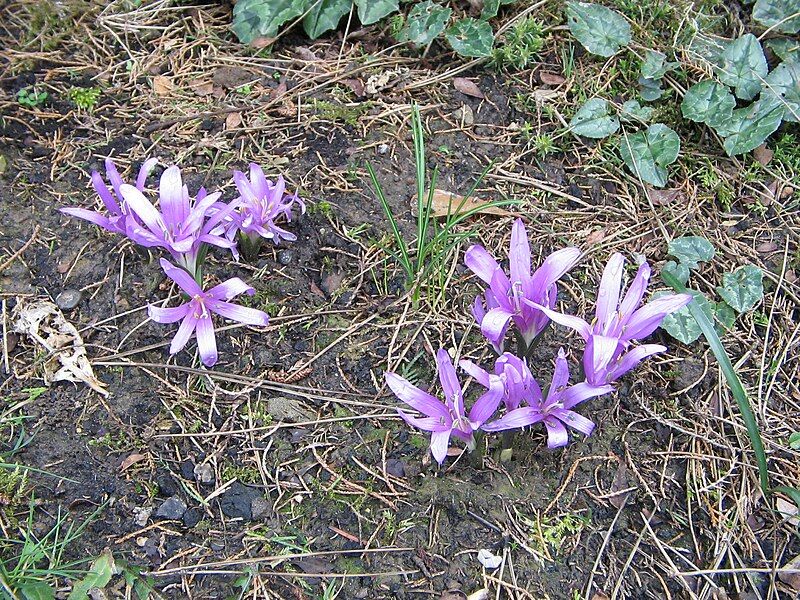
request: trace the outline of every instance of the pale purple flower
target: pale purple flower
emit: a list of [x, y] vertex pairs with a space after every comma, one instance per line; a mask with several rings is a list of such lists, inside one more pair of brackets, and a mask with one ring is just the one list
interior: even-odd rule
[[[513, 354], [506, 352], [496, 359], [494, 369], [495, 375], [500, 378], [504, 388], [503, 403], [508, 411], [512, 411], [523, 405], [537, 405], [541, 402], [542, 396], [541, 388], [533, 376], [525, 361]], [[492, 376], [486, 371], [471, 361], [467, 360], [461, 360], [458, 365], [479, 383], [488, 388]]]
[[203, 187], [199, 190], [195, 200], [191, 199], [187, 187], [183, 184], [180, 171], [176, 165], [165, 170], [160, 179], [159, 189], [160, 211], [151, 203], [138, 188], [125, 184], [120, 185], [120, 192], [135, 219], [129, 219], [126, 234], [137, 244], [147, 247], [161, 247], [167, 250], [176, 262], [190, 273], [196, 276], [207, 244], [228, 249], [237, 257], [235, 243], [225, 238], [222, 224], [224, 220], [235, 209], [235, 202], [227, 205], [218, 202], [221, 193], [207, 194]]
[[300, 207], [301, 213], [305, 213], [305, 204], [296, 194], [290, 195], [286, 193], [286, 183], [281, 175], [274, 183], [266, 178], [262, 169], [256, 164], [250, 163], [250, 178], [240, 171], [234, 171], [233, 178], [240, 195], [238, 210], [230, 215], [228, 238], [232, 240], [239, 231], [252, 243], [256, 245], [261, 238], [270, 239], [277, 245], [282, 240], [293, 241], [297, 239], [294, 234], [278, 226], [275, 221], [283, 219], [287, 222], [292, 221], [292, 208], [295, 203]]
[[165, 308], [149, 305], [148, 310], [149, 318], [160, 323], [172, 323], [181, 320], [181, 324], [170, 346], [170, 355], [179, 352], [186, 344], [195, 330], [199, 352], [203, 364], [211, 368], [217, 361], [218, 355], [212, 316], [215, 313], [225, 318], [245, 324], [257, 326], [266, 326], [268, 322], [268, 315], [262, 311], [233, 304], [229, 301], [240, 294], [245, 293], [252, 296], [256, 291], [238, 278], [232, 278], [206, 291], [184, 270], [173, 265], [164, 259], [159, 261], [167, 276], [174, 281], [190, 299], [179, 307]]
[[[508, 412], [500, 418], [481, 427], [485, 431], [499, 431], [524, 427], [539, 422], [544, 422], [548, 435], [548, 448], [555, 448], [568, 444], [569, 438], [566, 425], [588, 436], [593, 432], [595, 426], [593, 422], [572, 410], [578, 403], [614, 391], [611, 385], [594, 386], [585, 381], [568, 387], [569, 371], [564, 350], [560, 349], [556, 360], [552, 379], [547, 394], [544, 399], [538, 385], [529, 387], [530, 393], [526, 400], [528, 406], [520, 406]], [[534, 380], [524, 361], [521, 368], [528, 373], [520, 373], [520, 378]], [[515, 385], [514, 378], [505, 378], [506, 387]]]
[[[121, 194], [120, 189], [124, 183], [112, 160], [108, 157], [105, 161], [106, 176], [111, 185], [111, 190], [97, 171], [93, 171], [91, 175], [92, 185], [99, 196], [108, 214], [106, 214], [77, 207], [60, 208], [61, 212], [90, 222], [112, 232], [127, 235], [130, 213]], [[142, 164], [135, 183], [136, 190], [143, 190], [149, 173], [157, 163], [157, 158], [150, 158]]]
[[651, 270], [646, 262], [640, 266], [624, 297], [620, 301], [624, 262], [624, 256], [615, 252], [605, 267], [598, 291], [595, 318], [591, 325], [579, 317], [558, 313], [545, 306], [535, 305], [547, 314], [553, 321], [576, 330], [586, 342], [583, 360], [587, 381], [595, 386], [613, 382], [635, 367], [646, 357], [666, 350], [665, 346], [657, 344], [645, 344], [629, 349], [634, 341], [643, 339], [652, 334], [666, 316], [687, 305], [693, 298], [688, 294], [670, 294], [659, 297], [640, 307], [649, 281]]
[[430, 450], [437, 463], [442, 464], [446, 457], [451, 435], [464, 440], [471, 451], [476, 445], [473, 435], [495, 411], [503, 396], [503, 386], [499, 378], [491, 376], [488, 387], [488, 391], [476, 400], [467, 416], [465, 409], [462, 391], [452, 362], [446, 350], [441, 348], [436, 355], [439, 377], [445, 397], [444, 401], [417, 387], [395, 373], [385, 372], [385, 379], [389, 387], [398, 398], [425, 416], [421, 417], [412, 416], [398, 408], [398, 413], [408, 424], [431, 433]]
[[506, 331], [512, 322], [516, 325], [527, 348], [543, 330], [550, 320], [544, 312], [529, 302], [551, 308], [555, 307], [557, 292], [556, 282], [576, 263], [580, 255], [580, 250], [571, 246], [552, 253], [535, 272], [531, 273], [531, 254], [526, 232], [522, 221], [518, 219], [513, 226], [509, 254], [510, 279], [496, 261], [482, 246], [473, 245], [465, 253], [465, 263], [479, 278], [489, 285], [484, 294], [484, 300], [477, 296], [473, 308], [473, 313], [480, 326], [482, 334], [488, 339], [498, 353], [502, 353]]

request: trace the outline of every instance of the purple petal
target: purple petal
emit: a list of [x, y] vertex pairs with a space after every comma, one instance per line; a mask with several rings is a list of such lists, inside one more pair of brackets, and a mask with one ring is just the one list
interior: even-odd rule
[[569, 440], [569, 436], [565, 426], [554, 416], [551, 416], [544, 420], [548, 435], [547, 447], [551, 449], [566, 446]]
[[566, 409], [570, 409], [580, 403], [590, 398], [597, 397], [605, 394], [610, 393], [614, 390], [613, 386], [609, 385], [596, 386], [592, 385], [587, 382], [581, 382], [568, 388], [562, 393], [561, 398], [562, 406]]
[[204, 295], [202, 290], [194, 279], [184, 270], [171, 264], [170, 262], [162, 258], [160, 261], [160, 265], [169, 278], [173, 280], [187, 295], [191, 297]]
[[657, 344], [645, 344], [636, 347], [625, 354], [620, 358], [616, 365], [612, 368], [609, 379], [611, 381], [615, 381], [623, 375], [636, 367], [643, 359], [658, 353], [664, 352], [668, 349], [665, 346]]
[[473, 245], [468, 248], [465, 254], [465, 264], [471, 270], [482, 280], [486, 283], [490, 285], [494, 272], [500, 267], [495, 259], [480, 245]]
[[444, 422], [450, 422], [451, 418], [449, 412], [444, 404], [437, 398], [413, 385], [405, 379], [391, 372], [386, 372], [384, 376], [387, 384], [394, 394], [401, 400], [419, 412]]
[[503, 308], [493, 308], [485, 314], [480, 326], [482, 334], [490, 341], [494, 343], [499, 343], [505, 335], [510, 319], [513, 317], [513, 313]]
[[174, 165], [166, 169], [162, 174], [159, 185], [159, 194], [161, 211], [163, 212], [165, 222], [173, 226], [181, 226], [189, 215], [188, 199], [185, 195], [180, 171], [178, 167]]
[[525, 288], [531, 279], [531, 259], [530, 248], [526, 231], [523, 223], [521, 219], [517, 219], [513, 225], [509, 253], [509, 260], [510, 278], [512, 282], [521, 282]]
[[190, 311], [180, 325], [171, 343], [169, 350], [170, 354], [175, 354], [184, 348], [195, 329], [198, 319]]
[[583, 363], [586, 379], [591, 383], [595, 385], [603, 385], [607, 383], [608, 371], [609, 364], [613, 361], [619, 346], [619, 342], [616, 338], [599, 335], [591, 335], [588, 340], [584, 352]]
[[479, 383], [488, 389], [490, 385], [490, 377], [489, 373], [471, 361], [467, 360], [459, 360], [459, 366]]
[[542, 312], [553, 321], [559, 324], [573, 329], [579, 333], [584, 340], [587, 340], [591, 334], [591, 326], [585, 321], [578, 317], [557, 312], [540, 304], [523, 299], [523, 301]]
[[238, 277], [235, 277], [213, 287], [207, 292], [207, 296], [215, 300], [228, 301], [241, 294], [245, 293], [251, 296], [255, 293], [255, 289], [248, 285]]
[[595, 428], [595, 424], [587, 418], [571, 410], [559, 411], [558, 417], [568, 426], [584, 434], [584, 435], [589, 436]]
[[524, 427], [543, 420], [544, 416], [538, 408], [528, 406], [511, 410], [502, 417], [496, 420], [481, 426], [484, 431], [499, 431]]
[[568, 271], [573, 267], [580, 257], [581, 253], [580, 249], [573, 247], [568, 247], [550, 254], [541, 266], [536, 271], [533, 276], [536, 286], [545, 289], [549, 288], [552, 284], [556, 282]]
[[197, 344], [202, 363], [208, 367], [212, 367], [217, 361], [218, 355], [213, 324], [210, 314], [198, 319], [197, 318], [196, 331]]
[[145, 186], [147, 177], [152, 170], [158, 163], [158, 159], [153, 157], [146, 160], [144, 162], [141, 166], [137, 178], [135, 187], [140, 190], [143, 190]]
[[64, 214], [70, 215], [92, 223], [102, 228], [116, 233], [120, 233], [120, 228], [112, 224], [109, 218], [97, 212], [77, 207], [65, 207], [58, 210]]
[[110, 158], [106, 158], [104, 162], [106, 170], [107, 177], [111, 183], [113, 189], [116, 194], [120, 195], [120, 188], [123, 183], [123, 181], [114, 163]]
[[639, 306], [646, 290], [649, 280], [651, 272], [649, 265], [645, 262], [640, 266], [623, 299], [619, 306], [618, 312], [619, 314], [619, 320], [623, 323]]
[[563, 348], [560, 348], [555, 362], [553, 374], [550, 387], [548, 391], [548, 401], [556, 397], [562, 393], [568, 382], [569, 378], [569, 368]]
[[397, 409], [399, 416], [407, 423], [412, 426], [425, 431], [441, 431], [444, 429], [449, 429], [449, 426], [443, 425], [440, 419], [433, 417], [428, 417], [420, 418], [411, 416], [400, 409]]
[[464, 416], [463, 399], [461, 389], [453, 363], [448, 353], [444, 348], [440, 348], [437, 353], [436, 358], [439, 378], [448, 403], [453, 403], [459, 416]]
[[211, 300], [206, 302], [207, 307], [213, 312], [225, 318], [244, 324], [256, 326], [264, 326], [268, 325], [269, 318], [266, 312], [256, 309], [240, 306], [232, 303], [221, 301]]
[[122, 212], [118, 203], [98, 172], [94, 171], [91, 175], [92, 184], [95, 190], [100, 197], [104, 205], [109, 212], [114, 215], [121, 215]]
[[145, 198], [141, 191], [133, 186], [123, 183], [120, 187], [120, 192], [130, 210], [153, 232], [157, 232], [161, 233], [165, 231], [166, 227], [161, 216], [154, 206]]
[[430, 446], [431, 452], [435, 460], [441, 465], [444, 461], [446, 457], [449, 444], [449, 440], [451, 432], [447, 431], [438, 432], [434, 431], [431, 435], [431, 442]]
[[670, 294], [652, 300], [632, 314], [623, 331], [623, 339], [627, 340], [642, 339], [651, 334], [661, 323], [666, 316], [685, 306], [692, 300], [692, 296], [688, 294]]
[[477, 399], [471, 409], [469, 415], [469, 420], [477, 429], [494, 414], [503, 397], [504, 391], [503, 383], [499, 377], [490, 375], [489, 390]]
[[184, 318], [190, 310], [189, 303], [177, 307], [169, 308], [160, 307], [152, 305], [148, 305], [148, 316], [154, 321], [160, 323], [171, 323], [176, 322]]
[[606, 331], [606, 326], [612, 319], [617, 310], [619, 302], [624, 263], [624, 259], [623, 255], [615, 252], [609, 260], [604, 270], [598, 290], [596, 305], [596, 317], [599, 329]]

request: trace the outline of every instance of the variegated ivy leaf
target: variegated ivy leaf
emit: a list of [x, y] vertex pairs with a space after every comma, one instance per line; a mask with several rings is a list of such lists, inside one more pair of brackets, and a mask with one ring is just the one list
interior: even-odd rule
[[401, 31], [399, 37], [400, 41], [410, 41], [418, 46], [426, 46], [444, 30], [450, 18], [452, 10], [430, 0], [415, 4], [409, 13], [405, 25]]
[[238, 0], [234, 7], [232, 29], [242, 43], [249, 43], [259, 37], [275, 37], [283, 24], [302, 15], [307, 8], [306, 0]]
[[688, 89], [681, 104], [681, 111], [684, 117], [693, 121], [705, 123], [712, 127], [730, 120], [736, 101], [734, 97], [726, 87], [712, 80], [708, 80], [696, 84]]
[[640, 76], [638, 81], [640, 85], [640, 95], [644, 101], [655, 101], [663, 96], [664, 90], [661, 86], [661, 81], [659, 80], [651, 79]]
[[800, 64], [783, 62], [767, 76], [765, 88], [762, 93], [762, 97], [774, 96], [776, 100], [784, 106], [783, 121], [800, 122]]
[[677, 159], [680, 149], [680, 140], [677, 134], [665, 125], [658, 123], [650, 126], [644, 131], [625, 136], [620, 141], [620, 153], [624, 161], [632, 173], [648, 183], [656, 187], [662, 187], [666, 185], [668, 178], [666, 167]]
[[501, 6], [512, 3], [516, 0], [484, 0], [483, 6], [480, 17], [483, 20], [487, 20], [496, 17]]
[[[660, 326], [663, 329], [674, 338], [687, 345], [692, 343], [698, 339], [702, 335], [702, 331], [690, 312], [687, 305], [664, 318]], [[707, 316], [709, 320], [713, 320], [713, 306], [709, 301], [702, 293], [695, 290], [687, 290], [693, 297], [692, 302], [700, 308]], [[654, 299], [661, 295], [668, 293], [666, 291], [652, 295]]]
[[748, 107], [734, 110], [730, 119], [724, 123], [718, 124], [715, 128], [719, 134], [725, 138], [723, 146], [728, 155], [732, 156], [748, 152], [758, 147], [779, 127], [784, 114], [784, 105], [776, 99], [774, 95], [770, 97], [763, 97]]
[[790, 38], [775, 38], [765, 42], [765, 45], [780, 58], [785, 62], [795, 63], [800, 62], [800, 41]]
[[586, 137], [598, 139], [606, 137], [619, 130], [619, 121], [617, 117], [610, 114], [608, 101], [600, 98], [592, 98], [585, 103], [577, 112], [570, 122], [570, 128], [574, 134]]
[[445, 36], [451, 46], [459, 55], [467, 57], [485, 57], [491, 54], [494, 39], [491, 25], [487, 22], [471, 18], [465, 18], [457, 21], [445, 31]]
[[631, 32], [630, 25], [622, 15], [610, 9], [598, 4], [583, 2], [571, 1], [566, 4], [566, 11], [568, 27], [573, 36], [591, 53], [605, 57], [610, 57], [618, 52], [631, 41]]
[[800, 31], [800, 0], [757, 0], [753, 8], [752, 18], [765, 26], [779, 32], [794, 34]]
[[316, 39], [324, 33], [331, 30], [335, 29], [343, 16], [350, 12], [352, 5], [352, 0], [320, 0], [320, 2], [313, 7], [303, 20], [303, 27], [307, 35], [312, 39]]
[[[719, 325], [725, 331], [729, 330], [733, 327], [736, 317], [736, 313], [726, 302], [722, 301], [716, 303], [714, 310], [714, 316]], [[717, 327], [718, 331], [720, 327]]]
[[674, 261], [668, 261], [662, 269], [665, 272], [672, 274], [681, 284], [685, 285], [687, 282], [690, 274], [689, 269], [684, 263], [677, 263]]
[[367, 25], [375, 23], [381, 19], [399, 10], [399, 0], [353, 0], [356, 6], [359, 19], [363, 25]]
[[641, 106], [639, 102], [635, 100], [628, 100], [621, 105], [620, 118], [623, 122], [629, 122], [636, 121], [647, 122], [652, 116], [654, 108], [647, 106]]
[[680, 64], [676, 62], [668, 62], [665, 54], [654, 50], [648, 50], [645, 55], [645, 59], [641, 67], [641, 76], [646, 79], [655, 80], [659, 80], [668, 72]]
[[694, 269], [698, 268], [700, 262], [707, 262], [713, 259], [715, 255], [715, 250], [713, 246], [706, 238], [699, 236], [684, 236], [670, 241], [668, 245], [668, 250], [669, 254], [677, 259], [681, 265], [683, 265], [689, 269]]
[[762, 83], [767, 75], [768, 69], [767, 63], [759, 41], [754, 35], [748, 33], [729, 43], [720, 58], [720, 62], [716, 70], [721, 82], [735, 89], [735, 93], [738, 98], [745, 100], [750, 100], [758, 94], [762, 87]]
[[723, 278], [723, 285], [717, 287], [717, 291], [726, 303], [740, 314], [755, 307], [763, 297], [762, 270], [754, 265], [747, 265], [737, 269], [732, 273], [724, 273]]

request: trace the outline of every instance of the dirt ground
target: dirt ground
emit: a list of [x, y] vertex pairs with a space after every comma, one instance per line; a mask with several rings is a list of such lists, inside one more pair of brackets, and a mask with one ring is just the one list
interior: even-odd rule
[[[697, 129], [684, 153], [709, 158], [738, 188], [733, 204], [723, 209], [686, 163], [672, 177], [673, 200], [657, 204], [597, 146], [560, 137], [560, 151], [539, 157], [519, 130], [527, 122], [539, 133], [556, 133], [580, 71], [556, 86], [543, 83], [541, 73], [562, 73], [557, 35], [530, 69], [512, 74], [459, 60], [435, 45], [425, 57], [392, 46], [387, 30], [373, 27], [312, 42], [291, 32], [266, 51], [244, 48], [230, 34], [227, 4], [57, 2], [9, 1], [0, 11], [0, 157], [0, 298], [3, 304], [2, 410], [16, 421], [2, 428], [4, 461], [39, 469], [0, 495], [3, 539], [18, 540], [23, 529], [43, 536], [61, 515], [87, 529], [66, 551], [71, 558], [93, 558], [107, 548], [129, 570], [106, 587], [107, 598], [135, 597], [134, 583], [155, 598], [460, 599], [486, 588], [489, 598], [791, 598], [794, 588], [774, 572], [800, 554], [795, 523], [762, 496], [744, 425], [705, 343], [683, 346], [659, 329], [652, 338], [670, 350], [624, 380], [618, 392], [586, 404], [598, 427], [591, 437], [550, 452], [540, 430], [518, 435], [512, 461], [500, 462], [494, 440], [480, 463], [465, 455], [438, 468], [427, 453], [427, 440], [396, 417], [397, 400], [383, 386], [383, 371], [412, 365], [421, 382], [435, 380], [432, 354], [440, 345], [485, 362], [492, 356], [467, 309], [480, 287], [463, 264], [463, 249], [451, 262], [445, 301], [414, 308], [404, 291], [402, 274], [386, 256], [389, 227], [367, 179], [365, 161], [372, 163], [405, 232], [414, 232], [410, 104], [415, 100], [423, 112], [429, 167], [439, 165], [440, 188], [463, 194], [491, 162], [478, 196], [518, 199], [536, 257], [571, 243], [587, 251], [582, 267], [594, 282], [611, 252], [646, 256], [658, 270], [671, 237], [696, 232], [714, 241], [719, 257], [702, 271], [699, 287], [711, 290], [723, 271], [751, 261], [767, 271], [765, 300], [757, 315], [745, 315], [723, 339], [752, 398], [776, 483], [798, 485], [798, 454], [785, 441], [798, 425], [797, 287], [792, 276], [799, 260], [797, 199], [791, 194], [763, 206], [734, 175], [736, 164]], [[131, 178], [146, 157], [181, 166], [190, 186], [233, 192], [229, 172], [257, 161], [273, 176], [281, 172], [308, 203], [309, 211], [290, 226], [298, 242], [264, 250], [253, 265], [214, 251], [206, 271], [213, 282], [239, 275], [258, 290], [249, 305], [268, 310], [272, 323], [264, 330], [233, 326], [217, 335], [221, 361], [212, 369], [201, 368], [194, 343], [171, 359], [166, 350], [175, 328], [148, 321], [145, 308], [170, 293], [157, 256], [57, 211], [60, 206], [97, 206], [88, 176], [110, 155]], [[33, 341], [10, 330], [17, 305], [56, 297], [66, 290], [82, 297], [64, 316], [79, 329], [107, 398], [81, 384], [42, 382], [47, 356]], [[474, 239], [500, 255], [507, 249], [511, 217], [481, 216]], [[590, 310], [594, 287], [575, 274], [564, 281], [563, 298], [571, 308]], [[566, 331], [554, 328], [533, 361], [546, 379], [554, 349], [572, 343]], [[92, 109], [77, 108], [68, 90], [94, 86], [102, 91]], [[49, 94], [42, 106], [21, 106], [16, 92], [33, 85]], [[486, 97], [471, 97], [453, 88], [453, 75], [470, 78]], [[485, 548], [504, 558], [500, 570], [484, 570], [476, 557]], [[388, 81], [372, 93], [364, 88], [377, 73], [389, 73]]]

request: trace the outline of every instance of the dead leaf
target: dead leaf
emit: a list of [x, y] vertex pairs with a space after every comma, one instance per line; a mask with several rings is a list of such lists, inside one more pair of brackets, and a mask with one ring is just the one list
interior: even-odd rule
[[766, 242], [759, 244], [756, 248], [757, 252], [761, 254], [768, 254], [777, 250], [778, 250], [778, 246], [775, 242], [769, 241], [771, 242]]
[[135, 464], [142, 461], [146, 459], [145, 455], [137, 453], [133, 453], [124, 459], [120, 465], [120, 471], [124, 471], [123, 472]]
[[258, 37], [250, 42], [250, 46], [259, 49], [265, 48], [271, 45], [275, 42], [277, 38], [273, 37]]
[[475, 592], [474, 592], [467, 597], [467, 600], [488, 600], [489, 596], [489, 591], [486, 587]]
[[242, 120], [241, 113], [239, 112], [232, 112], [227, 115], [225, 122], [225, 129], [228, 130], [236, 129], [241, 124]]
[[781, 581], [792, 587], [795, 592], [800, 592], [800, 555], [796, 556], [790, 561], [783, 566], [783, 569], [795, 571], [796, 572], [779, 572], [778, 576]]
[[19, 298], [12, 314], [14, 330], [31, 338], [46, 354], [43, 362], [44, 380], [47, 385], [54, 381], [62, 381], [83, 382], [103, 396], [108, 396], [108, 392], [95, 376], [87, 355], [83, 340], [75, 326], [68, 322], [55, 304], [47, 300], [36, 300], [29, 302]]
[[297, 55], [301, 57], [303, 60], [311, 62], [318, 61], [319, 59], [315, 53], [311, 50], [309, 48], [300, 46], [295, 48]]
[[611, 495], [608, 499], [609, 501], [615, 508], [620, 509], [624, 506], [630, 493], [627, 477], [627, 468], [624, 462], [620, 460], [613, 480], [611, 486]]
[[592, 600], [609, 600], [609, 598], [604, 592], [600, 591], [598, 591], [592, 596]]
[[552, 85], [557, 86], [562, 84], [566, 82], [566, 78], [561, 75], [545, 71], [541, 71], [539, 75], [541, 82], [546, 85]]
[[763, 166], [767, 166], [770, 162], [774, 155], [774, 151], [767, 147], [766, 144], [762, 144], [753, 150], [753, 157]]
[[669, 204], [678, 199], [681, 195], [681, 190], [677, 188], [672, 189], [649, 189], [648, 194], [654, 205], [661, 206]]
[[483, 99], [485, 96], [478, 86], [472, 81], [468, 79], [460, 77], [455, 77], [453, 80], [453, 84], [456, 90], [466, 95], [477, 98]]
[[252, 82], [258, 78], [248, 71], [240, 67], [230, 66], [224, 66], [216, 69], [212, 77], [212, 81], [214, 85], [230, 90], [236, 89], [242, 86]]
[[467, 595], [462, 591], [457, 589], [453, 589], [442, 592], [439, 600], [467, 600]]
[[780, 513], [784, 520], [795, 526], [800, 522], [800, 518], [797, 514], [800, 512], [798, 508], [794, 503], [790, 502], [779, 496], [777, 499], [776, 504], [777, 511]]
[[598, 244], [604, 240], [606, 236], [606, 230], [607, 229], [603, 228], [592, 232], [587, 236], [586, 241], [587, 245], [593, 245]]
[[[465, 198], [447, 191], [435, 189], [433, 195], [431, 207], [431, 216], [434, 218], [445, 218], [449, 215], [458, 215], [477, 208], [476, 214], [489, 214], [499, 216], [513, 216], [513, 213], [501, 207], [494, 206], [487, 200], [481, 200], [477, 198]], [[417, 200], [415, 195], [411, 201], [412, 212], [415, 212], [417, 207]]]
[[298, 422], [313, 421], [316, 417], [315, 413], [307, 408], [298, 400], [293, 398], [278, 396], [267, 399], [267, 412], [277, 421]]
[[535, 101], [540, 103], [544, 103], [549, 100], [555, 99], [562, 95], [559, 91], [547, 89], [542, 89], [540, 88], [533, 91], [532, 95]]
[[282, 80], [277, 87], [270, 90], [269, 95], [271, 99], [277, 98], [285, 94], [286, 94], [288, 88], [285, 80]]
[[212, 82], [208, 81], [193, 81], [189, 83], [189, 86], [196, 95], [202, 97], [212, 95], [214, 90], [214, 86]]
[[169, 77], [161, 75], [153, 77], [152, 83], [154, 92], [159, 96], [168, 96], [174, 89], [174, 85]]
[[344, 79], [340, 82], [345, 85], [352, 90], [355, 95], [359, 98], [364, 97], [365, 93], [365, 88], [364, 84], [361, 80], [357, 79]]

